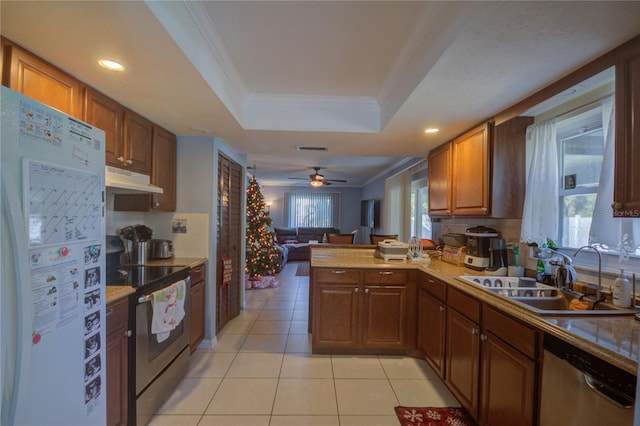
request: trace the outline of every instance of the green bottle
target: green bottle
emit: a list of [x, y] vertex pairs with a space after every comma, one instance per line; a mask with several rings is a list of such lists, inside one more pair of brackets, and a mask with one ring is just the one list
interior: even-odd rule
[[536, 278], [538, 282], [542, 282], [544, 279], [544, 273], [545, 269], [544, 262], [540, 259], [538, 259], [537, 264], [536, 274]]

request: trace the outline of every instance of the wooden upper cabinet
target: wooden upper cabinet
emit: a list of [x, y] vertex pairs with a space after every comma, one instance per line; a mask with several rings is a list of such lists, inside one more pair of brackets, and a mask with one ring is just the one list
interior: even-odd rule
[[77, 118], [82, 118], [82, 83], [69, 75], [36, 56], [31, 54], [15, 45], [7, 43], [4, 47], [5, 61], [4, 66], [8, 66], [9, 72], [4, 71], [3, 84], [13, 90]]
[[452, 214], [457, 215], [490, 215], [489, 185], [490, 147], [491, 126], [489, 123], [485, 123], [452, 140], [453, 169], [452, 174]]
[[640, 161], [640, 38], [636, 38], [621, 49], [617, 56], [616, 63], [616, 80], [615, 84], [616, 106], [616, 122], [615, 137], [616, 143], [614, 189], [614, 198], [612, 205], [615, 217], [640, 217], [640, 169], [638, 165]]
[[91, 88], [87, 87], [85, 91], [83, 120], [88, 123], [104, 131], [105, 133], [105, 147], [106, 163], [118, 167], [122, 167], [122, 163], [117, 159], [123, 157], [123, 148], [122, 144], [123, 136], [123, 124], [125, 108], [114, 100]]
[[153, 123], [140, 115], [127, 109], [124, 116], [124, 135], [123, 144], [124, 160], [126, 163], [126, 168], [133, 171], [149, 175], [151, 171], [152, 149]]
[[151, 208], [156, 211], [175, 211], [176, 207], [176, 179], [177, 167], [176, 158], [177, 154], [176, 139], [175, 135], [157, 126], [153, 126], [153, 148], [151, 178], [151, 183], [164, 189], [163, 194], [153, 194], [151, 197]]
[[430, 152], [428, 158], [428, 185], [429, 215], [434, 216], [451, 215], [451, 143], [446, 143]]

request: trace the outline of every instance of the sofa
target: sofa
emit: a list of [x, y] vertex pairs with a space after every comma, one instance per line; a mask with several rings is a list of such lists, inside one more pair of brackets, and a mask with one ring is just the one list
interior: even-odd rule
[[283, 266], [288, 260], [309, 260], [310, 256], [309, 241], [314, 240], [321, 242], [324, 236], [333, 233], [340, 233], [339, 229], [327, 227], [275, 227], [274, 230], [278, 246], [282, 248], [281, 253], [281, 265]]

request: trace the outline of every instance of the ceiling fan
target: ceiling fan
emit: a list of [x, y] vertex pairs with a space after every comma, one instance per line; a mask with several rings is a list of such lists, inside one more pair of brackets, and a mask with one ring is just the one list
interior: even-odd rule
[[[315, 173], [309, 175], [309, 182], [311, 186], [315, 187], [319, 187], [325, 185], [330, 185], [333, 183], [345, 183], [348, 181], [341, 179], [325, 179], [324, 175], [319, 173], [321, 167], [311, 167], [314, 169]], [[301, 178], [289, 177], [289, 179], [296, 180], [308, 180], [305, 178]]]

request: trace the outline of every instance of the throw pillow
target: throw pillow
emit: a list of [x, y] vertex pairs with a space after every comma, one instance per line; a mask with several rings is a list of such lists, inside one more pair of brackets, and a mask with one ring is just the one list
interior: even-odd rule
[[289, 239], [284, 241], [284, 244], [298, 244], [298, 240], [293, 239]]

